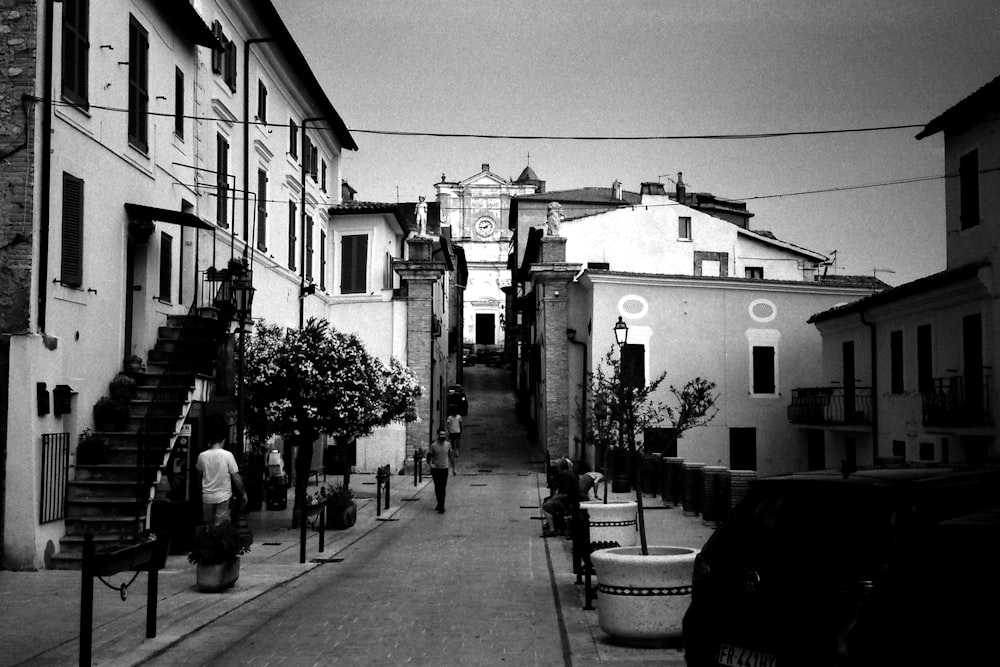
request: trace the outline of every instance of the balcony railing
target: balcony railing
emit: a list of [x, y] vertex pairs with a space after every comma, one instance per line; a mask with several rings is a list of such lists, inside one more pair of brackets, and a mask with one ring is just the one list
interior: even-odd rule
[[922, 402], [923, 424], [927, 426], [983, 426], [992, 424], [992, 419], [989, 400], [992, 386], [992, 377], [986, 376], [969, 383], [964, 376], [934, 378], [932, 391], [922, 393]]
[[842, 425], [872, 424], [872, 395], [870, 387], [855, 387], [851, 390], [840, 387], [813, 387], [792, 389], [792, 403], [787, 407], [789, 421], [797, 424]]

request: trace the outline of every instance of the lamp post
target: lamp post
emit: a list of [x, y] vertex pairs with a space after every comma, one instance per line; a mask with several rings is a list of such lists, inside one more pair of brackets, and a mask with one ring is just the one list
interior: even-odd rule
[[635, 437], [633, 424], [634, 414], [635, 391], [638, 379], [632, 371], [634, 367], [625, 357], [629, 356], [628, 343], [628, 326], [620, 315], [614, 327], [615, 340], [620, 350], [618, 380], [621, 411], [619, 433], [620, 442], [623, 429], [627, 429], [627, 443], [628, 449], [627, 468], [631, 466], [632, 474], [631, 482], [634, 486], [637, 504], [637, 516], [642, 555], [648, 554], [644, 522], [643, 503], [639, 472], [640, 460], [636, 454]]
[[[239, 328], [237, 376], [238, 391], [237, 410], [237, 435], [236, 452], [237, 460], [244, 461], [245, 445], [244, 411], [245, 397], [244, 383], [245, 351], [245, 327], [251, 313], [255, 289], [252, 284], [252, 276], [248, 271], [234, 280], [232, 286], [234, 309], [237, 315]], [[252, 474], [248, 474], [248, 481], [252, 482], [253, 478]]]

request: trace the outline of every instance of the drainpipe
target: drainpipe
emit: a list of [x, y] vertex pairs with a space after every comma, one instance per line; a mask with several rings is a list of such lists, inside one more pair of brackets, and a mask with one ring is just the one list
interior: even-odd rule
[[861, 323], [869, 327], [871, 336], [870, 347], [871, 380], [872, 432], [873, 457], [877, 457], [879, 452], [878, 417], [878, 394], [877, 365], [877, 336], [875, 323], [867, 321], [865, 313], [862, 309], [859, 314]]
[[300, 204], [301, 238], [300, 286], [299, 303], [299, 329], [304, 328], [304, 305], [306, 285], [306, 251], [307, 247], [306, 230], [307, 232], [305, 207], [306, 179], [307, 142], [306, 127], [309, 122], [325, 120], [325, 117], [310, 117], [302, 119], [301, 128], [302, 132], [300, 154]]
[[46, 306], [47, 296], [51, 185], [51, 167], [52, 101], [54, 22], [54, 0], [47, 0], [46, 5], [43, 33], [45, 43], [43, 55], [43, 104], [41, 124], [41, 139], [39, 235], [39, 248], [37, 314], [39, 331], [44, 332], [46, 325]]
[[251, 45], [266, 42], [274, 41], [273, 37], [247, 39], [244, 44], [243, 88], [244, 118], [243, 129], [244, 151], [243, 180], [244, 184], [243, 201], [243, 237], [246, 248], [245, 257], [249, 249], [250, 236], [249, 229], [249, 185], [250, 171], [249, 166], [251, 154], [249, 136], [250, 121], [249, 102], [249, 54]]
[[[586, 454], [587, 432], [587, 384], [586, 380], [588, 347], [587, 343], [576, 340], [576, 330], [568, 327], [567, 332], [567, 337], [569, 342], [582, 347], [583, 356], [581, 368], [582, 369], [583, 391], [581, 404], [580, 429], [580, 436], [583, 458]], [[573, 458], [581, 458], [579, 454]]]

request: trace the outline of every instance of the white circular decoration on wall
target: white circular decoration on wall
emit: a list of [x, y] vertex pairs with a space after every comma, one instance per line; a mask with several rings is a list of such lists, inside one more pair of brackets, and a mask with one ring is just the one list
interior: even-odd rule
[[618, 303], [618, 310], [619, 314], [626, 318], [633, 319], [638, 319], [644, 317], [648, 312], [648, 302], [642, 297], [635, 294], [623, 296]]
[[767, 299], [757, 299], [752, 301], [748, 309], [751, 318], [758, 323], [767, 323], [772, 321], [776, 318], [777, 310], [775, 304], [771, 301]]

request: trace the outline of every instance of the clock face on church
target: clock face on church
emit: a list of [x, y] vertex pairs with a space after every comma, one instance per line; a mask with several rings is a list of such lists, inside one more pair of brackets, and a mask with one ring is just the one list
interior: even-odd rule
[[494, 234], [496, 227], [494, 221], [488, 218], [482, 218], [476, 222], [475, 227], [477, 233], [480, 237], [487, 238]]

